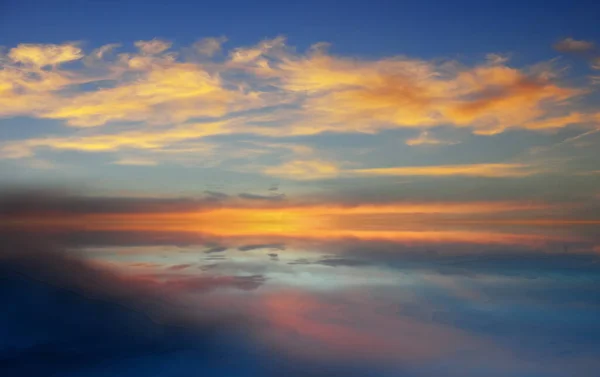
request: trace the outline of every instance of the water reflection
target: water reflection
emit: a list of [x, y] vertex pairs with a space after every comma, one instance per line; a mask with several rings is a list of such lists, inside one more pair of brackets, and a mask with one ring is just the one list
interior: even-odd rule
[[[293, 360], [294, 368], [307, 368], [311, 365], [330, 365], [334, 374], [349, 366], [381, 371], [381, 375], [433, 376], [438, 374], [462, 376], [496, 375], [593, 376], [600, 356], [600, 273], [599, 234], [595, 224], [571, 222], [509, 221], [412, 221], [379, 213], [380, 220], [344, 217], [316, 223], [313, 230], [306, 226], [287, 232], [298, 220], [253, 219], [254, 226], [230, 224], [228, 229], [196, 222], [156, 218], [151, 221], [109, 221], [97, 218], [78, 221], [32, 222], [11, 223], [4, 231], [4, 239], [40, 239], [61, 248], [61, 258], [75, 258], [82, 268], [60, 267], [51, 258], [40, 264], [42, 250], [12, 258], [34, 264], [30, 274], [56, 280], [56, 276], [73, 275], [79, 289], [115, 291], [129, 303], [157, 303], [141, 307], [163, 319], [185, 317], [189, 332], [208, 318], [227, 318], [227, 328], [244, 328], [257, 359]], [[40, 273], [51, 266], [52, 274]], [[80, 273], [81, 268], [98, 274]], [[270, 225], [283, 222], [280, 229]]]

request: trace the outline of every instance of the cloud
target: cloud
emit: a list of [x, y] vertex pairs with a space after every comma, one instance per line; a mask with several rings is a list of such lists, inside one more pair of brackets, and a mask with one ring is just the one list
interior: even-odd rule
[[[183, 121], [193, 117], [218, 117], [226, 114], [228, 105], [234, 102], [238, 94], [223, 88], [220, 80], [195, 65], [183, 63], [174, 63], [151, 67], [136, 80], [113, 87], [93, 92], [85, 92], [44, 113], [42, 117], [56, 119], [65, 119], [69, 125], [81, 127], [99, 126], [109, 122], [122, 121], [130, 122], [137, 121], [146, 121], [152, 123], [167, 123]], [[136, 60], [132, 58], [128, 63], [133, 64]], [[239, 94], [239, 100], [244, 95]]]
[[177, 271], [185, 269], [192, 266], [192, 264], [178, 264], [180, 265], [175, 265], [168, 267], [168, 271], [169, 270]]
[[505, 177], [523, 177], [543, 173], [544, 171], [526, 164], [514, 163], [497, 163], [450, 165], [412, 166], [377, 168], [351, 169], [340, 169], [335, 163], [319, 160], [298, 160], [285, 163], [281, 165], [264, 169], [264, 173], [270, 175], [293, 180], [314, 180], [341, 177], [382, 176], [434, 176], [438, 177], [451, 176], [492, 177], [498, 178]]
[[24, 187], [0, 190], [0, 218], [5, 218], [19, 216], [34, 216], [39, 214], [60, 216], [64, 215], [71, 216], [78, 214], [83, 215], [105, 214], [158, 213], [175, 213], [183, 211], [198, 211], [214, 209], [216, 204], [211, 201], [202, 198], [184, 197], [118, 197], [88, 196], [66, 190], [55, 190], [33, 189]]
[[249, 245], [245, 245], [238, 247], [238, 250], [243, 251], [249, 251], [259, 249], [273, 249], [284, 250], [286, 245], [282, 244], [251, 244]]
[[[42, 93], [51, 101], [31, 115], [65, 120], [72, 126], [96, 126], [115, 121], [177, 122], [196, 117], [218, 117], [239, 109], [284, 103], [290, 99], [303, 105], [302, 118], [288, 127], [288, 133], [320, 132], [326, 130], [350, 130], [367, 132], [396, 127], [426, 127], [451, 123], [460, 127], [504, 129], [510, 127], [527, 128], [526, 122], [547, 117], [545, 106], [580, 94], [579, 90], [560, 87], [549, 79], [551, 71], [535, 72], [508, 67], [503, 59], [488, 59], [487, 64], [471, 67], [460, 67], [457, 63], [441, 65], [423, 60], [395, 57], [372, 61], [332, 56], [322, 47], [317, 46], [305, 54], [298, 54], [286, 46], [284, 38], [275, 38], [251, 47], [239, 47], [231, 50], [229, 62], [207, 65], [197, 61], [179, 61], [177, 56], [166, 52], [171, 42], [156, 40], [135, 42], [141, 54], [122, 53], [116, 61], [106, 61], [110, 68], [112, 84], [107, 87], [63, 94], [48, 89]], [[15, 47], [12, 60], [16, 62], [26, 59], [27, 51], [37, 51], [42, 58], [31, 58], [39, 64], [54, 64], [84, 57], [82, 50], [72, 44]], [[64, 80], [63, 87], [81, 80], [93, 82], [103, 80], [86, 71], [72, 70], [55, 72]], [[195, 48], [206, 55], [214, 54], [225, 38], [208, 38], [196, 43]], [[89, 55], [101, 60], [115, 45], [108, 45], [94, 51]], [[13, 94], [13, 102], [24, 101], [34, 103], [31, 93]], [[272, 95], [261, 88], [265, 79], [280, 90]], [[255, 76], [240, 76], [235, 79], [229, 74], [241, 69]], [[38, 91], [43, 87], [38, 80], [34, 82]], [[300, 91], [309, 95], [299, 97]]]
[[462, 176], [485, 177], [520, 177], [527, 176], [539, 173], [540, 172], [527, 165], [521, 164], [496, 163], [494, 164], [476, 164], [454, 165], [422, 166], [410, 166], [400, 167], [380, 168], [358, 169], [351, 171], [355, 174], [369, 176], [387, 175], [394, 176]]
[[327, 259], [322, 259], [318, 261], [312, 262], [315, 264], [319, 264], [332, 267], [344, 266], [353, 267], [369, 265], [370, 263], [366, 261], [362, 260], [346, 258], [325, 258]]
[[376, 61], [363, 61], [335, 57], [320, 51], [311, 55], [284, 59], [276, 72], [283, 88], [289, 91], [308, 94], [304, 103], [305, 112], [313, 119], [304, 124], [300, 120], [293, 126], [298, 133], [313, 133], [327, 131], [342, 131], [376, 132], [383, 129], [399, 127], [428, 127], [447, 124], [470, 128], [477, 132], [501, 132], [508, 128], [528, 128], [529, 122], [546, 118], [549, 114], [546, 106], [553, 104], [559, 105], [565, 100], [580, 94], [579, 90], [561, 87], [551, 81], [550, 77], [554, 75], [550, 68], [527, 71], [517, 69], [495, 62], [472, 67], [461, 67], [456, 64], [437, 65], [431, 62], [405, 58], [389, 58]]
[[286, 198], [285, 194], [260, 195], [256, 194], [244, 193], [242, 193], [238, 195], [239, 198], [251, 200], [257, 200], [276, 201], [280, 201], [285, 199]]
[[207, 254], [208, 254], [224, 252], [224, 251], [228, 250], [228, 247], [224, 246], [213, 246], [203, 252]]
[[309, 259], [303, 258], [299, 258], [301, 259], [297, 259], [291, 262], [288, 262], [289, 265], [308, 265], [313, 263], [308, 260]]
[[458, 142], [447, 141], [438, 139], [431, 137], [429, 131], [422, 131], [417, 138], [407, 139], [405, 143], [410, 146], [429, 145], [450, 145], [455, 144]]
[[204, 193], [205, 194], [210, 198], [216, 200], [221, 200], [228, 199], [230, 196], [228, 194], [221, 192], [209, 190], [205, 190]]
[[[575, 40], [571, 38], [566, 38], [554, 45], [555, 49], [561, 52], [577, 54], [582, 55], [589, 63], [591, 69], [596, 70], [600, 70], [600, 52], [595, 43], [591, 41]], [[597, 84], [597, 77], [593, 76], [590, 76], [592, 85]]]
[[490, 65], [502, 65], [506, 63], [510, 60], [510, 56], [505, 54], [490, 53], [486, 55], [486, 59]]
[[[376, 134], [388, 129], [415, 128], [420, 136], [406, 141], [410, 145], [450, 144], [431, 136], [430, 127], [463, 128], [475, 134], [490, 135], [513, 129], [539, 131], [556, 130], [572, 125], [591, 126], [596, 120], [594, 113], [576, 101], [588, 94], [589, 88], [568, 86], [560, 76], [560, 69], [547, 62], [529, 67], [512, 67], [504, 56], [491, 54], [482, 62], [467, 65], [456, 61], [426, 60], [402, 56], [367, 59], [333, 55], [322, 42], [304, 52], [287, 45], [284, 37], [263, 40], [252, 46], [237, 46], [227, 51], [224, 59], [216, 57], [226, 38], [204, 38], [188, 48], [174, 49], [168, 40], [154, 39], [134, 43], [135, 50], [113, 53], [118, 44], [109, 44], [87, 52], [74, 43], [16, 46], [0, 59], [0, 117], [25, 116], [44, 119], [54, 119], [66, 126], [89, 128], [86, 132], [68, 131], [66, 135], [6, 141], [0, 145], [0, 157], [13, 159], [31, 157], [40, 149], [69, 150], [116, 153], [123, 149], [146, 150], [153, 155], [143, 157], [160, 163], [165, 159], [181, 164], [196, 158], [196, 150], [178, 144], [197, 142], [209, 145], [200, 139], [216, 135], [241, 135], [258, 139], [236, 150], [237, 155], [256, 153], [256, 145], [264, 146], [260, 153], [275, 153], [286, 147], [282, 165], [263, 167], [262, 172], [272, 176], [297, 179], [324, 179], [338, 176], [341, 169], [338, 163], [323, 160], [306, 146], [285, 147], [272, 138], [320, 134], [327, 132]], [[219, 162], [230, 154], [224, 153], [212, 157]]]
[[596, 122], [597, 114], [583, 114], [579, 112], [573, 112], [563, 116], [532, 122], [529, 126], [531, 130], [548, 130], [560, 128], [573, 124], [592, 123]]
[[111, 43], [113, 44], [108, 44], [100, 47], [92, 51], [92, 53], [86, 58], [91, 59], [101, 60], [103, 59], [110, 53], [116, 49], [122, 46], [120, 43]]
[[290, 161], [278, 166], [269, 167], [264, 169], [263, 172], [268, 175], [295, 180], [305, 180], [329, 178], [335, 177], [339, 174], [340, 170], [334, 163], [321, 160], [296, 160], [294, 161]]
[[266, 39], [251, 47], [239, 47], [232, 50], [229, 55], [229, 63], [234, 67], [249, 70], [260, 76], [268, 76], [274, 73], [268, 58], [272, 56], [277, 56], [281, 57], [285, 55], [286, 45], [286, 41], [284, 37], [280, 36], [272, 39]]
[[583, 53], [592, 51], [595, 47], [594, 43], [590, 41], [581, 40], [577, 40], [570, 37], [562, 39], [554, 44], [554, 49], [560, 52], [567, 53]]
[[[117, 151], [123, 149], [158, 150], [186, 140], [199, 139], [205, 136], [229, 133], [223, 127], [223, 123], [202, 123], [161, 129], [140, 130], [126, 131], [119, 133], [82, 136], [34, 138], [14, 142], [0, 143], [0, 152], [7, 158], [20, 158], [33, 155], [35, 150], [39, 148], [49, 148], [59, 150], [69, 150], [93, 152]], [[197, 153], [202, 150], [197, 149], [193, 150]], [[211, 149], [207, 146], [206, 151]]]
[[[209, 72], [202, 64], [175, 60], [177, 56], [166, 52], [171, 42], [156, 40], [135, 42], [139, 54], [123, 53], [118, 55], [118, 59], [112, 61], [106, 54], [117, 46], [108, 44], [85, 56], [81, 49], [72, 44], [58, 45], [21, 45], [9, 51], [8, 60], [2, 62], [2, 68], [7, 77], [0, 76], [0, 115], [12, 115], [22, 114], [41, 118], [62, 119], [69, 125], [79, 127], [99, 126], [112, 122], [131, 122], [144, 121], [151, 124], [166, 124], [196, 117], [218, 117], [242, 108], [256, 100], [234, 88], [227, 89], [216, 72]], [[84, 58], [84, 65], [63, 70], [44, 71], [39, 68], [48, 65], [54, 65]], [[82, 90], [77, 86], [84, 83], [89, 84], [89, 89]], [[26, 63], [27, 67], [19, 67], [17, 63]]]
[[194, 49], [199, 53], [206, 56], [211, 57], [217, 53], [221, 51], [223, 44], [227, 41], [227, 37], [216, 37], [218, 38], [212, 37], [214, 38], [204, 38], [197, 42], [193, 44]]
[[165, 51], [171, 47], [172, 43], [168, 41], [157, 39], [145, 41], [138, 41], [133, 44], [139, 49], [141, 53], [148, 55], [154, 55], [159, 54]]
[[84, 54], [77, 44], [73, 43], [66, 43], [61, 45], [53, 44], [21, 44], [16, 47], [9, 50], [8, 57], [15, 62], [32, 66], [36, 68], [41, 68], [50, 65], [55, 66], [64, 63], [69, 62], [83, 58]]
[[143, 166], [154, 166], [158, 165], [158, 162], [153, 160], [140, 158], [122, 158], [112, 163], [119, 165], [124, 165]]

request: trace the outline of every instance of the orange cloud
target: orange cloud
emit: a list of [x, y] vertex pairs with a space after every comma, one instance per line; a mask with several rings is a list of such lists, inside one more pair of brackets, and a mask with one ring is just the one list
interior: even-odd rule
[[[6, 142], [0, 146], [1, 157], [17, 158], [30, 157], [37, 147], [86, 151], [116, 151], [120, 149], [157, 149], [215, 134], [185, 123], [195, 118], [208, 118], [223, 125], [216, 133], [253, 134], [265, 137], [316, 134], [329, 131], [375, 133], [388, 129], [406, 127], [418, 129], [421, 136], [405, 141], [409, 145], [446, 144], [428, 134], [429, 127], [442, 126], [465, 128], [477, 134], [494, 134], [509, 129], [554, 130], [574, 124], [597, 123], [597, 115], [584, 109], [574, 110], [574, 99], [587, 93], [586, 89], [569, 87], [561, 83], [553, 69], [543, 65], [521, 69], [509, 66], [506, 56], [490, 55], [480, 64], [465, 66], [455, 62], [436, 62], [397, 56], [370, 60], [331, 55], [323, 43], [314, 45], [308, 52], [301, 53], [287, 46], [283, 36], [230, 50], [225, 60], [214, 58], [226, 38], [205, 38], [186, 50], [172, 51], [171, 42], [158, 39], [135, 42], [136, 52], [111, 54], [117, 45], [105, 45], [87, 54], [75, 43], [36, 45], [24, 44], [11, 49], [0, 61], [0, 117], [27, 116], [60, 120], [66, 125], [78, 127], [98, 127], [110, 124], [140, 122], [140, 127], [161, 125], [161, 129], [133, 130], [110, 134], [94, 130], [81, 134]], [[340, 176], [371, 175], [423, 175], [522, 176], [534, 173], [532, 169], [514, 164], [480, 164], [469, 167], [448, 166], [437, 168], [406, 167], [402, 168], [344, 170], [337, 164], [306, 153], [299, 158], [292, 153], [282, 165], [262, 168], [263, 174], [294, 179], [316, 179]]]
[[521, 177], [535, 174], [539, 172], [524, 164], [493, 163], [495, 164], [476, 164], [454, 165], [422, 166], [414, 166], [381, 168], [357, 169], [350, 172], [358, 175], [371, 176], [462, 176], [485, 177]]
[[497, 133], [509, 128], [529, 128], [529, 122], [548, 120], [550, 106], [559, 107], [565, 100], [583, 93], [579, 90], [562, 87], [550, 80], [554, 75], [548, 68], [528, 73], [505, 65], [503, 60], [494, 59], [491, 63], [471, 68], [461, 68], [454, 65], [438, 65], [424, 61], [401, 58], [394, 58], [375, 61], [363, 61], [332, 57], [320, 49], [310, 55], [283, 59], [280, 65], [272, 69], [285, 90], [309, 94], [303, 105], [310, 124], [307, 129], [300, 120], [293, 126], [309, 133], [352, 130], [366, 132], [395, 127], [426, 127], [449, 124], [461, 127], [468, 127], [482, 133]]
[[350, 169], [341, 169], [335, 163], [321, 160], [294, 160], [281, 165], [264, 169], [264, 174], [295, 180], [303, 180], [324, 179], [338, 177], [383, 176], [427, 176], [434, 177], [457, 176], [484, 177], [523, 177], [541, 173], [545, 171], [526, 164], [512, 163], [499, 163], [452, 165], [410, 166], [378, 168]]
[[[582, 94], [582, 90], [559, 86], [553, 79], [555, 75], [549, 68], [528, 71], [507, 66], [505, 57], [492, 56], [483, 64], [464, 68], [455, 62], [440, 64], [423, 60], [395, 57], [371, 61], [332, 56], [326, 52], [325, 44], [316, 44], [307, 54], [300, 54], [287, 47], [284, 38], [278, 37], [250, 47], [239, 47], [232, 50], [226, 62], [182, 61], [175, 52], [168, 52], [172, 42], [157, 39], [135, 42], [139, 54], [120, 54], [116, 61], [103, 60], [116, 45], [106, 45], [86, 56], [76, 44], [50, 45], [21, 45], [9, 51], [9, 63], [3, 63], [5, 71], [20, 63], [27, 64], [30, 70], [85, 58], [100, 60], [111, 73], [107, 87], [83, 91], [75, 89], [61, 94], [58, 90], [78, 83], [101, 81], [108, 78], [74, 69], [63, 72], [26, 72], [27, 91], [13, 90], [14, 82], [0, 78], [0, 94], [12, 93], [0, 100], [0, 114], [15, 114], [27, 112], [27, 105], [39, 104], [29, 109], [28, 113], [35, 116], [62, 119], [73, 126], [96, 126], [115, 121], [159, 123], [181, 122], [194, 117], [217, 117], [248, 108], [277, 105], [291, 100], [303, 106], [295, 121], [270, 130], [279, 134], [317, 133], [329, 130], [371, 132], [394, 127], [426, 127], [451, 124], [460, 127], [468, 127], [479, 133], [496, 133], [508, 128], [542, 129], [548, 123], [552, 129], [565, 126], [561, 121], [579, 121], [562, 114], [550, 116], [550, 108], [556, 113], [566, 100]], [[192, 46], [199, 54], [210, 57], [221, 48], [224, 38], [206, 38]], [[279, 88], [278, 92], [264, 91], [263, 80]], [[234, 79], [230, 74], [239, 70], [247, 72]], [[43, 78], [32, 79], [30, 73], [41, 73]], [[251, 127], [250, 132], [258, 132], [258, 128]], [[232, 82], [223, 81], [226, 75]]]

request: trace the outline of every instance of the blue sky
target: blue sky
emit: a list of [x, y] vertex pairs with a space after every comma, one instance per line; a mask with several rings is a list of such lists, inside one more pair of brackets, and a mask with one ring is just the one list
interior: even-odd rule
[[235, 44], [247, 44], [278, 34], [288, 35], [295, 45], [306, 47], [318, 40], [331, 41], [339, 53], [379, 55], [402, 53], [431, 57], [456, 54], [487, 53], [491, 47], [496, 51], [529, 50], [536, 56], [548, 54], [547, 44], [566, 35], [576, 38], [597, 39], [599, 32], [594, 26], [598, 5], [593, 1], [562, 2], [522, 1], [463, 1], [450, 2], [428, 1], [349, 1], [342, 4], [331, 1], [315, 1], [295, 2], [263, 1], [256, 3], [240, 1], [199, 2], [89, 1], [57, 1], [50, 3], [38, 1], [3, 1], [2, 43], [9, 46], [18, 43], [53, 43], [76, 39], [82, 39], [95, 45], [144, 39], [149, 36], [166, 38], [182, 44], [191, 43], [200, 36], [228, 35]]

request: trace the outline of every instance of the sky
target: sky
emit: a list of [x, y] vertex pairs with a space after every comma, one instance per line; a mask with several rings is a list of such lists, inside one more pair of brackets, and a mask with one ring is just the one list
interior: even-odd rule
[[181, 376], [196, 375], [269, 376], [284, 373], [306, 376], [592, 376], [599, 366], [600, 262], [600, 29], [596, 26], [600, 5], [592, 1], [420, 1], [188, 2], [0, 0], [0, 299], [14, 308], [0, 315], [0, 367], [13, 376]]

